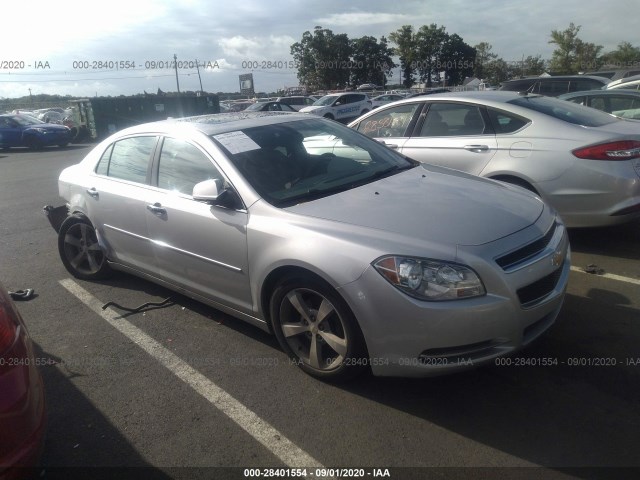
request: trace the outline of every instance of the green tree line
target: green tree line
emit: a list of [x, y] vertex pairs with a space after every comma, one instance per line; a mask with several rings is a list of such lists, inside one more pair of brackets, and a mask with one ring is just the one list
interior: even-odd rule
[[[604, 67], [621, 69], [635, 67], [640, 69], [640, 49], [627, 42], [620, 43], [615, 51], [602, 53], [603, 46], [581, 40], [578, 36], [581, 27], [571, 23], [566, 30], [552, 30], [548, 42], [556, 46], [551, 59], [545, 60], [540, 55], [523, 57], [517, 60], [506, 61], [493, 52], [491, 43], [483, 42], [471, 47], [457, 34], [449, 34], [444, 27], [436, 24], [424, 25], [418, 28], [407, 24], [379, 39], [369, 36], [351, 39], [345, 34], [336, 34], [329, 29], [316, 26], [313, 31], [304, 32], [300, 41], [291, 45], [290, 50], [298, 69], [298, 80], [310, 90], [325, 90], [357, 87], [361, 84], [370, 83], [384, 87], [391, 81], [409, 88], [417, 82], [429, 87], [436, 85], [461, 85], [466, 77], [477, 77], [494, 85], [512, 78], [530, 75], [539, 75], [545, 72], [553, 74], [575, 74], [595, 71]], [[399, 66], [399, 78], [393, 78], [394, 71]], [[399, 60], [399, 65], [395, 63], [394, 58]]]

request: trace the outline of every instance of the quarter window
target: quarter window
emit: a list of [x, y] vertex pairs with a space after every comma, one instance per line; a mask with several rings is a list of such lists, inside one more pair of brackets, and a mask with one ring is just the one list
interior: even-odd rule
[[529, 120], [525, 118], [517, 116], [503, 111], [490, 108], [487, 111], [492, 125], [495, 132], [499, 134], [508, 134], [519, 130], [529, 123]]
[[107, 176], [138, 183], [146, 183], [149, 161], [157, 140], [156, 136], [141, 136], [127, 138], [116, 142], [105, 151], [101, 158], [96, 170], [96, 173]]
[[206, 155], [193, 145], [181, 140], [165, 137], [159, 161], [158, 184], [160, 188], [189, 195], [192, 195], [193, 188], [196, 184], [209, 179], [222, 179], [222, 176]]

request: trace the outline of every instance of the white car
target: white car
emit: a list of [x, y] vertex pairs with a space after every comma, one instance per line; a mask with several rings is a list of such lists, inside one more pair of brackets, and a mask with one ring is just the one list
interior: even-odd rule
[[404, 99], [405, 97], [404, 95], [396, 94], [384, 94], [373, 98], [372, 103], [373, 109], [378, 107], [389, 103], [395, 101]]
[[612, 82], [606, 85], [606, 90], [615, 89], [636, 90], [640, 90], [640, 75], [636, 75], [628, 77], [612, 81]]
[[298, 111], [305, 107], [313, 105], [317, 99], [312, 97], [304, 96], [287, 96], [283, 97], [278, 97], [275, 101], [286, 104], [293, 108], [294, 110]]
[[299, 111], [303, 113], [309, 113], [331, 119], [343, 121], [356, 118], [372, 110], [372, 103], [367, 94], [352, 92], [346, 93], [336, 93], [327, 95], [318, 100], [312, 106], [304, 107]]

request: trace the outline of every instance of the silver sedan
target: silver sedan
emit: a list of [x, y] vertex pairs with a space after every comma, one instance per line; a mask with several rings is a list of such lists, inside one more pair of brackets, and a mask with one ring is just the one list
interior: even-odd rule
[[557, 209], [568, 227], [589, 227], [613, 225], [640, 218], [640, 126], [635, 122], [621, 120], [605, 113], [552, 98], [514, 92], [460, 92], [403, 100], [381, 107], [352, 122], [349, 126], [386, 144], [404, 155], [422, 162], [445, 166], [481, 176], [516, 184], [534, 192]]
[[448, 373], [488, 363], [533, 341], [553, 324], [562, 304], [570, 267], [570, 251], [565, 227], [552, 208], [524, 189], [437, 167], [425, 167], [336, 122], [295, 113], [244, 112], [145, 124], [124, 130], [99, 143], [83, 161], [62, 171], [58, 189], [68, 205], [49, 210], [52, 223], [59, 233], [58, 246], [62, 261], [70, 273], [81, 279], [101, 279], [115, 269], [135, 274], [190, 296], [276, 335], [284, 351], [307, 373], [327, 379], [347, 378], [368, 367], [377, 375], [424, 376]]

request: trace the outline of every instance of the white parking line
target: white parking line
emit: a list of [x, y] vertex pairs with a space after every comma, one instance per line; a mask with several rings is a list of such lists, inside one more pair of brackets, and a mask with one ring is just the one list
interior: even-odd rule
[[324, 468], [322, 464], [297, 446], [276, 429], [242, 404], [224, 390], [159, 343], [111, 309], [102, 310], [102, 305], [100, 301], [71, 279], [62, 279], [60, 284], [98, 315], [163, 365], [175, 375], [201, 395], [282, 461], [287, 466], [293, 468]]
[[[614, 280], [633, 284], [640, 285], [640, 280], [628, 277], [621, 276], [614, 274], [602, 273], [604, 274], [590, 274], [596, 277], [611, 279]], [[570, 269], [575, 272], [588, 273], [582, 269], [571, 265]]]

